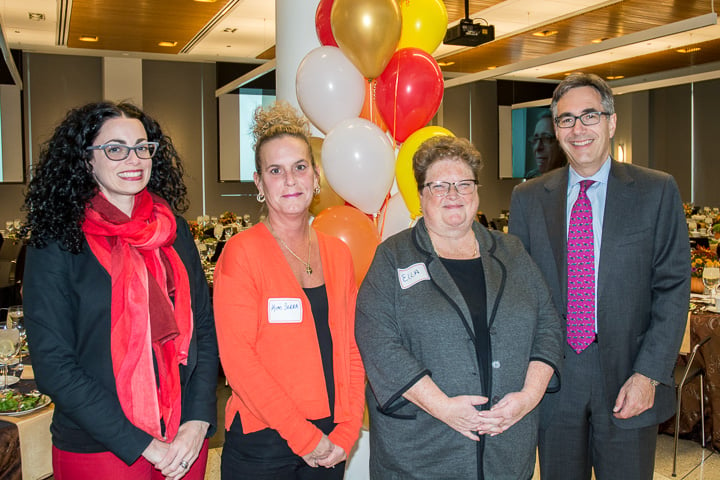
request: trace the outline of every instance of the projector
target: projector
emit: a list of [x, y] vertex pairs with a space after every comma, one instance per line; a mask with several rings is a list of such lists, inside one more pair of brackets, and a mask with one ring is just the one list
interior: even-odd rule
[[474, 47], [494, 40], [494, 25], [486, 25], [474, 24], [472, 19], [468, 18], [460, 19], [459, 24], [447, 29], [443, 42], [444, 44], [466, 46]]

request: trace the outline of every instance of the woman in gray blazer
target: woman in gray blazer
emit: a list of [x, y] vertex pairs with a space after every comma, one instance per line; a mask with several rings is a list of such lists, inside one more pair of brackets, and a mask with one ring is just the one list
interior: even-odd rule
[[515, 237], [489, 231], [474, 221], [479, 203], [477, 182], [481, 161], [479, 152], [466, 140], [443, 136], [429, 139], [416, 152], [413, 163], [424, 216], [415, 227], [391, 237], [380, 246], [358, 295], [356, 335], [369, 380], [366, 396], [370, 412], [371, 478], [376, 479], [530, 479], [534, 470], [538, 404], [549, 386], [559, 388], [558, 368], [562, 358], [562, 333], [559, 318], [541, 274]]

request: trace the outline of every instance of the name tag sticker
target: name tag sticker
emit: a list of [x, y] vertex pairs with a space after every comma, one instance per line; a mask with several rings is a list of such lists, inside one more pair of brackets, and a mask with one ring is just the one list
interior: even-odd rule
[[405, 268], [397, 270], [400, 285], [402, 289], [407, 289], [420, 282], [426, 280], [430, 280], [430, 278], [425, 263], [417, 263]]
[[302, 303], [300, 298], [268, 298], [268, 319], [269, 323], [302, 323]]

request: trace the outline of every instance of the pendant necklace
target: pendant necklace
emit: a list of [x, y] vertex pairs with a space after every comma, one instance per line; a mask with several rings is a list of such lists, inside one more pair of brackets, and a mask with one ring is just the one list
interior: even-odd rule
[[[305, 271], [308, 275], [312, 275], [313, 270], [310, 264], [311, 244], [310, 228], [308, 226], [308, 252], [307, 261], [304, 260], [299, 256], [278, 236], [275, 237], [295, 258], [305, 265]], [[270, 228], [271, 231], [274, 235], [274, 232], [272, 232], [272, 228]]]

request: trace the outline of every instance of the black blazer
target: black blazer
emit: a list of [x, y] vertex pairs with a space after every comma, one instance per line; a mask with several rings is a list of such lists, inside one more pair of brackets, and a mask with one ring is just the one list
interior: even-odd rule
[[[73, 254], [61, 249], [57, 242], [41, 249], [29, 247], [27, 253], [24, 290], [24, 305], [26, 328], [38, 388], [52, 398], [55, 408], [51, 429], [54, 445], [61, 450], [82, 453], [110, 451], [129, 465], [137, 460], [152, 439], [150, 435], [131, 424], [123, 412], [119, 402], [113, 373], [110, 345], [111, 305], [111, 279], [85, 242], [81, 253]], [[174, 246], [187, 270], [189, 278], [194, 325], [187, 365], [180, 368], [182, 395], [182, 423], [192, 419], [210, 422], [209, 437], [216, 429], [216, 398], [218, 359], [217, 343], [208, 287], [194, 241], [185, 220], [177, 216], [177, 237]]]

